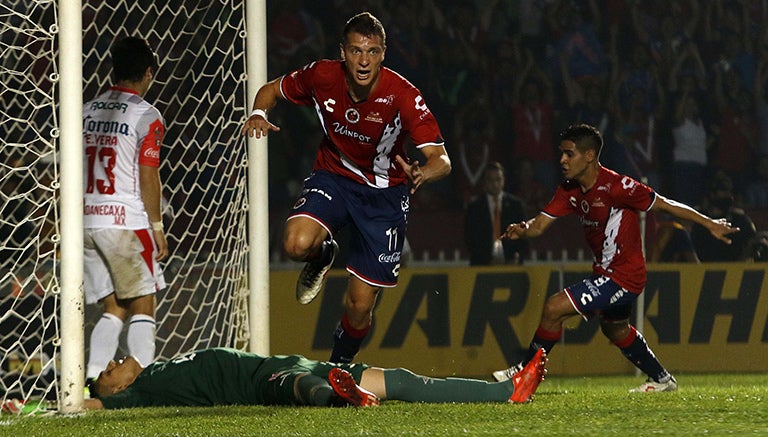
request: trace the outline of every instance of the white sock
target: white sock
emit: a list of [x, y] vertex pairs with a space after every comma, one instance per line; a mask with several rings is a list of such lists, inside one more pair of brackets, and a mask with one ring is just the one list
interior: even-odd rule
[[141, 314], [137, 314], [130, 317], [127, 337], [127, 341], [129, 352], [139, 363], [142, 367], [146, 367], [154, 361], [155, 355], [155, 319], [149, 315]]
[[101, 317], [95, 326], [91, 334], [89, 349], [89, 359], [86, 374], [86, 378], [94, 378], [98, 377], [99, 373], [105, 369], [110, 360], [114, 359], [118, 347], [119, 337], [123, 327], [123, 323], [120, 318], [110, 313], [103, 313]]

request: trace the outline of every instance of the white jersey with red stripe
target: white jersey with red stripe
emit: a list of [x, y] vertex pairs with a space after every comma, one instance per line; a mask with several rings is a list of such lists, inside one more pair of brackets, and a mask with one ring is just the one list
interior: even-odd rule
[[113, 86], [109, 90], [84, 105], [83, 114], [84, 176], [84, 228], [147, 229], [149, 222], [141, 197], [139, 175], [139, 165], [158, 167], [161, 146], [165, 129], [163, 120], [158, 110], [132, 90]]
[[565, 216], [572, 213], [578, 214], [588, 243], [594, 255], [593, 270], [595, 274], [607, 276], [631, 292], [638, 294], [642, 291], [646, 281], [646, 267], [642, 249], [638, 211], [648, 211], [654, 203], [656, 194], [651, 188], [633, 179], [601, 166], [595, 185], [584, 194], [577, 183], [570, 181], [563, 182], [558, 188], [552, 200], [543, 209], [543, 213], [554, 218]]
[[280, 84], [283, 97], [296, 104], [314, 106], [325, 133], [315, 161], [314, 168], [328, 171], [376, 188], [384, 188], [405, 184], [408, 180], [405, 173], [396, 162], [395, 155], [408, 159], [404, 149], [404, 142], [407, 136], [417, 148], [428, 146], [443, 146], [444, 141], [437, 123], [418, 89], [394, 71], [381, 67], [378, 82], [367, 99], [356, 103], [352, 101], [345, 77], [345, 68], [342, 61], [320, 60], [284, 76]]

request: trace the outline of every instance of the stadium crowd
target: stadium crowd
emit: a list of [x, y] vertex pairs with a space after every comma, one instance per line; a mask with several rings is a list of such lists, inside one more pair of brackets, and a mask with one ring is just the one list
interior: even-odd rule
[[[713, 180], [731, 179], [734, 205], [751, 211], [768, 209], [768, 101], [765, 88], [768, 77], [768, 28], [762, 25], [768, 17], [766, 3], [741, 0], [521, 0], [517, 1], [417, 0], [406, 2], [383, 0], [311, 2], [284, 0], [268, 2], [268, 77], [272, 77], [318, 58], [338, 58], [341, 31], [338, 14], [348, 15], [368, 9], [381, 19], [387, 31], [386, 67], [393, 68], [420, 88], [443, 129], [454, 170], [449, 177], [423, 189], [412, 200], [416, 210], [462, 211], [480, 188], [480, 177], [487, 163], [497, 161], [509, 170], [505, 190], [523, 199], [526, 210], [537, 211], [549, 198], [559, 177], [556, 132], [578, 121], [599, 127], [607, 143], [601, 159], [602, 164], [646, 182], [660, 192], [691, 205], [702, 205]], [[319, 129], [292, 130], [270, 137], [270, 192], [272, 209], [282, 209], [295, 198], [302, 182], [298, 176], [311, 172], [313, 154], [306, 149], [318, 143]], [[278, 124], [316, 123], [312, 108], [282, 107], [269, 115]]]

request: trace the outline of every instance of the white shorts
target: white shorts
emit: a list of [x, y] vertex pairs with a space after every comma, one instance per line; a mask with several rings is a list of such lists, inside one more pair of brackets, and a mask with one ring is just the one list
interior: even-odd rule
[[86, 304], [94, 304], [114, 292], [118, 300], [130, 299], [154, 293], [165, 288], [166, 284], [160, 267], [155, 258], [156, 248], [152, 234], [148, 229], [131, 230], [104, 228], [90, 228], [84, 230], [84, 287]]

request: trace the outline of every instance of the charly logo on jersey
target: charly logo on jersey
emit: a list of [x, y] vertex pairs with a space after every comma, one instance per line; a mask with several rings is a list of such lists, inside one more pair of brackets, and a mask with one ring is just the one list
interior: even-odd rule
[[604, 207], [606, 206], [602, 199], [599, 197], [598, 197], [594, 199], [591, 205], [593, 207]]
[[360, 118], [360, 113], [354, 108], [348, 108], [345, 112], [345, 119], [350, 123], [355, 124], [359, 122]]
[[585, 214], [589, 212], [589, 204], [586, 199], [583, 199], [581, 202], [581, 209]]

